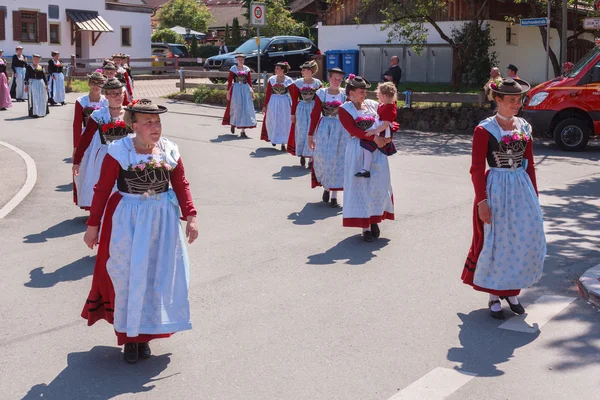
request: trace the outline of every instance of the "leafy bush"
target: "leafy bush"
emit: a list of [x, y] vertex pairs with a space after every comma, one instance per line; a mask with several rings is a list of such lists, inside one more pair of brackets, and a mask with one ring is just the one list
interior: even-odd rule
[[[478, 87], [482, 87], [489, 79], [491, 68], [497, 65], [497, 53], [491, 49], [495, 46], [495, 41], [491, 35], [489, 26], [481, 29], [479, 24], [469, 23], [465, 23], [459, 28], [454, 28], [452, 32], [452, 37], [455, 42], [461, 45], [459, 49], [460, 55], [464, 62], [463, 66], [462, 83]], [[475, 43], [475, 47], [469, 47], [470, 43]]]
[[153, 34], [151, 38], [152, 42], [162, 42], [167, 43], [184, 44], [185, 42], [183, 36], [178, 34], [171, 30], [167, 28], [160, 28], [157, 32]]
[[203, 46], [198, 46], [197, 55], [195, 55], [195, 57], [204, 58], [204, 59], [218, 54], [219, 48], [219, 46], [213, 45], [201, 45]]
[[[218, 89], [202, 85], [204, 86], [200, 86], [194, 90], [194, 99], [195, 103], [200, 104], [207, 104], [225, 106], [227, 105], [226, 90], [222, 89]], [[264, 101], [264, 93], [261, 93], [259, 98], [258, 93], [255, 97], [255, 108], [260, 109]]]

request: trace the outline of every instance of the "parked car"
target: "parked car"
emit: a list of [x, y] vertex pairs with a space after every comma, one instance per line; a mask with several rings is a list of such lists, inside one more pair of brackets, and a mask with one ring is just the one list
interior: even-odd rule
[[173, 58], [177, 57], [182, 58], [189, 58], [191, 57], [186, 46], [182, 44], [164, 43], [157, 43], [155, 42], [151, 44], [152, 54], [154, 56], [160, 56], [168, 58]]
[[585, 148], [591, 136], [600, 134], [600, 69], [600, 46], [596, 46], [587, 55], [582, 58], [566, 76], [562, 76], [541, 84], [531, 90], [524, 100], [523, 116], [532, 126], [534, 131], [552, 137], [560, 148], [567, 151], [579, 151]]
[[[261, 71], [272, 72], [277, 62], [286, 61], [290, 64], [290, 71], [300, 71], [300, 65], [307, 61], [312, 59], [313, 56], [321, 53], [311, 40], [304, 37], [292, 36], [277, 36], [272, 38], [261, 37], [260, 42], [261, 56], [260, 60], [261, 64]], [[205, 63], [205, 69], [212, 71], [228, 71], [235, 63], [235, 55], [241, 53], [246, 56], [245, 64], [253, 71], [257, 71], [258, 57], [258, 51], [257, 38], [253, 38], [248, 40], [240, 46], [234, 51], [226, 54], [209, 57]]]

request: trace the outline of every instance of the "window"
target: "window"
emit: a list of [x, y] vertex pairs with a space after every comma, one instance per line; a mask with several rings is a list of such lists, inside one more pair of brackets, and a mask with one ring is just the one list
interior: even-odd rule
[[51, 19], [59, 19], [59, 6], [57, 5], [48, 5], [48, 18]]
[[280, 52], [285, 51], [285, 42], [282, 40], [276, 40], [269, 46], [268, 51], [271, 52]]
[[131, 27], [121, 27], [121, 45], [130, 47], [131, 45]]
[[6, 32], [5, 34], [6, 22], [5, 24], [6, 19], [7, 11], [5, 6], [0, 6], [0, 40], [6, 40]]
[[25, 11], [21, 11], [21, 42], [38, 42], [38, 38], [37, 19], [37, 12]]
[[56, 23], [52, 23], [50, 24], [49, 25], [49, 42], [52, 44], [59, 44], [61, 43], [60, 38], [60, 24]]
[[287, 42], [288, 46], [288, 51], [298, 51], [303, 49], [303, 42], [299, 41], [291, 40]]

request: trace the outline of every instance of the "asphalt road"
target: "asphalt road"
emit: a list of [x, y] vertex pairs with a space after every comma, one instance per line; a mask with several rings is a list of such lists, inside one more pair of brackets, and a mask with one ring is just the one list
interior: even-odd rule
[[[192, 274], [190, 292], [194, 329], [165, 340], [152, 341], [153, 358], [129, 365], [122, 361], [111, 326], [101, 321], [91, 328], [79, 317], [91, 283], [95, 255], [82, 243], [86, 215], [71, 202], [71, 125], [74, 95], [69, 106], [52, 108], [49, 117], [35, 120], [24, 118], [26, 104], [20, 103], [0, 114], [0, 139], [27, 152], [37, 163], [37, 185], [22, 203], [0, 222], [0, 371], [1, 399], [219, 399], [475, 400], [600, 398], [600, 312], [579, 298], [573, 281], [584, 271], [600, 261], [600, 147], [597, 143], [581, 154], [561, 153], [551, 142], [535, 144], [538, 178], [549, 244], [544, 276], [537, 286], [525, 292], [521, 299], [530, 312], [523, 321], [514, 316], [504, 325], [488, 316], [486, 296], [460, 283], [460, 276], [471, 238], [470, 136], [404, 132], [399, 139], [399, 153], [390, 159], [396, 206], [396, 221], [382, 223], [382, 238], [372, 244], [361, 242], [359, 230], [342, 227], [341, 212], [319, 202], [321, 191], [310, 189], [310, 174], [292, 157], [258, 140], [258, 130], [249, 130], [250, 139], [238, 139], [220, 125], [221, 109], [174, 103], [163, 117], [163, 134], [179, 144], [199, 216], [200, 240], [189, 247]], [[25, 180], [24, 162], [0, 145], [4, 171], [0, 180], [0, 208]]]

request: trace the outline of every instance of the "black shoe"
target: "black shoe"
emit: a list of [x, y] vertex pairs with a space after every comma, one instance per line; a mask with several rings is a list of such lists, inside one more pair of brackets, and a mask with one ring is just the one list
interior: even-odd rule
[[50, 105], [56, 105], [57, 103], [52, 99], [50, 99], [49, 102]]
[[62, 107], [63, 106], [66, 105], [66, 102], [61, 102]]
[[309, 161], [308, 165], [308, 169], [311, 169], [312, 171], [313, 165], [313, 161]]
[[328, 203], [330, 198], [330, 192], [326, 190], [324, 190], [322, 197], [322, 201], [326, 203]]
[[124, 358], [126, 362], [131, 363], [136, 363], [138, 360], [138, 343], [126, 343], [124, 347]]
[[148, 342], [143, 342], [145, 343], [139, 343], [138, 346], [138, 354], [139, 358], [146, 359], [150, 358], [151, 354], [151, 350]]
[[516, 304], [512, 304], [509, 300], [508, 297], [501, 297], [501, 299], [506, 300], [506, 301], [509, 305], [511, 310], [512, 311], [516, 314], [521, 315], [525, 313], [525, 309], [524, 308], [520, 303]]
[[363, 234], [363, 240], [366, 242], [373, 242], [374, 240], [374, 238], [371, 231], [365, 231]]
[[363, 171], [356, 173], [355, 176], [356, 177], [370, 178], [370, 171]]
[[300, 159], [300, 165], [303, 167], [305, 167], [306, 163], [306, 158], [303, 156], [301, 156]]
[[276, 144], [272, 143], [272, 146], [275, 147], [276, 147]]
[[498, 300], [492, 300], [494, 301], [489, 301], [488, 306], [490, 310], [491, 316], [496, 319], [502, 320], [506, 319], [505, 318], [503, 310], [497, 311], [492, 311], [491, 308], [492, 305], [498, 303], [496, 304], [500, 304], [500, 301]]
[[376, 239], [380, 237], [380, 229], [378, 226], [378, 224], [371, 224], [371, 231], [374, 238]]
[[286, 151], [286, 146], [282, 144], [281, 146], [281, 150], [282, 152]]
[[245, 132], [246, 131], [243, 131], [240, 133], [240, 137], [243, 138], [248, 138], [248, 137]]
[[234, 134], [235, 132], [235, 127], [233, 126], [231, 126], [230, 129], [231, 134]]
[[338, 198], [333, 198], [332, 200], [331, 198], [330, 207], [333, 208], [337, 208], [339, 205], [337, 199]]

